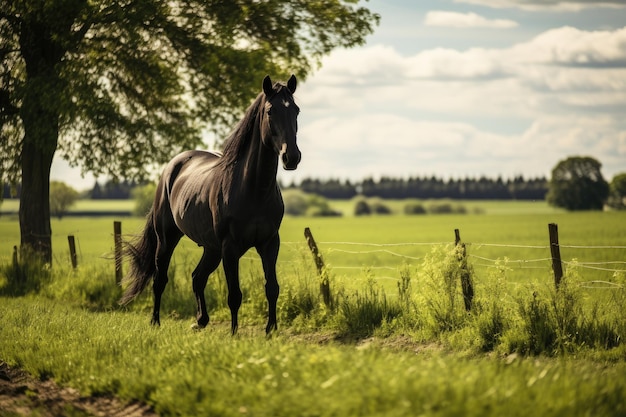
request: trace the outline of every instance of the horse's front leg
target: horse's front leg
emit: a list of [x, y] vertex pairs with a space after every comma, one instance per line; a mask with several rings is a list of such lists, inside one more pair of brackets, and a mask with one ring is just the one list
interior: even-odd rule
[[277, 314], [276, 316], [277, 301], [279, 294], [279, 285], [277, 280], [276, 267], [280, 244], [279, 234], [276, 234], [268, 243], [261, 247], [256, 248], [261, 258], [266, 281], [265, 287], [268, 304], [268, 322], [266, 328], [266, 334], [270, 334], [273, 330], [277, 330]]
[[236, 334], [238, 326], [238, 312], [242, 302], [242, 294], [239, 281], [239, 259], [241, 255], [234, 246], [224, 243], [223, 246], [222, 257], [222, 261], [227, 283], [228, 291], [228, 303], [231, 313], [231, 331], [233, 335]]

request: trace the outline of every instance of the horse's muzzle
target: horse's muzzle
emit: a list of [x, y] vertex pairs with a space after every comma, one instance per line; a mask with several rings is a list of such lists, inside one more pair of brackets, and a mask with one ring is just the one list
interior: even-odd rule
[[294, 140], [294, 144], [290, 146], [287, 145], [287, 143], [283, 143], [279, 153], [282, 160], [284, 170], [295, 170], [297, 167], [301, 159], [301, 153], [298, 148]]
[[293, 150], [295, 151], [289, 152], [290, 151], [283, 152], [281, 158], [282, 158], [283, 168], [286, 170], [295, 170], [297, 167], [301, 159], [301, 152], [297, 149]]

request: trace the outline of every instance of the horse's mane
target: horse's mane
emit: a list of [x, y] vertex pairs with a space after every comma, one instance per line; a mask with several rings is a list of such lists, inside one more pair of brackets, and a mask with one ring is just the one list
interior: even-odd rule
[[214, 180], [222, 191], [222, 197], [225, 201], [229, 201], [229, 195], [234, 173], [234, 168], [236, 164], [252, 139], [257, 117], [265, 102], [263, 93], [260, 93], [252, 104], [248, 108], [243, 116], [229, 136], [225, 139], [222, 155], [214, 167]]
[[260, 93], [252, 104], [248, 108], [242, 118], [231, 133], [226, 139], [224, 143], [223, 153], [218, 164], [225, 168], [234, 165], [239, 158], [241, 151], [245, 148], [252, 136], [251, 131], [255, 128], [255, 124], [257, 117], [265, 102], [264, 97], [264, 93]]

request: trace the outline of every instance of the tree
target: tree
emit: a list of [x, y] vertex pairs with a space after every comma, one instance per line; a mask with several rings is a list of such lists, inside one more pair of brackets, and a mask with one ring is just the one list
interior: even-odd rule
[[131, 193], [135, 201], [135, 205], [133, 210], [133, 214], [137, 216], [144, 217], [148, 214], [154, 202], [157, 186], [157, 184], [153, 182], [141, 186], [135, 187]]
[[201, 145], [201, 131], [207, 127], [220, 132], [233, 122], [259, 90], [260, 80], [268, 73], [279, 79], [295, 72], [302, 80], [334, 47], [350, 47], [362, 44], [380, 18], [358, 4], [358, 0], [325, 0], [312, 2], [307, 0], [139, 0], [122, 2], [111, 0], [3, 0], [0, 17], [0, 182], [22, 183], [20, 218], [21, 244], [38, 251], [46, 262], [51, 260], [49, 189], [50, 167], [55, 153], [86, 172], [118, 178], [142, 179], [144, 165], [163, 163], [183, 149]]
[[51, 214], [61, 219], [66, 213], [68, 208], [72, 206], [76, 201], [78, 199], [79, 193], [74, 189], [63, 182], [55, 181], [50, 181], [50, 208]]
[[601, 210], [608, 196], [609, 190], [608, 184], [604, 179], [600, 171], [601, 165], [598, 161], [590, 157], [570, 157], [565, 160], [560, 161], [552, 171], [552, 177], [549, 184], [549, 190], [546, 197], [549, 204], [569, 210]]
[[616, 209], [626, 209], [626, 173], [621, 173], [614, 176], [610, 184], [609, 205]]

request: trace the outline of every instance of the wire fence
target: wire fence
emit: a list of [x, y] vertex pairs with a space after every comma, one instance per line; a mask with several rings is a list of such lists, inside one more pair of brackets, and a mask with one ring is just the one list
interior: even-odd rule
[[[397, 271], [407, 263], [414, 265], [424, 261], [425, 255], [417, 253], [439, 246], [450, 246], [452, 242], [419, 242], [383, 243], [340, 241], [320, 241], [318, 244], [322, 253], [330, 259], [331, 269], [341, 271], [360, 271], [377, 272], [375, 279], [400, 280], [399, 276], [389, 276], [389, 271]], [[481, 242], [465, 243], [469, 251], [467, 258], [473, 268], [500, 269], [523, 271], [534, 270], [546, 275], [552, 272], [554, 259], [550, 253], [551, 245], [531, 245]], [[583, 288], [596, 289], [624, 289], [624, 284], [611, 281], [618, 275], [626, 276], [626, 261], [617, 259], [603, 261], [592, 255], [590, 260], [583, 260], [573, 257], [571, 261], [558, 259], [569, 270], [589, 271], [589, 274], [579, 273], [578, 285]], [[603, 251], [601, 258], [616, 256], [626, 259], [626, 246], [618, 245], [559, 245], [561, 249], [565, 249], [571, 252], [584, 251], [584, 256], [596, 251]], [[382, 265], [368, 265], [366, 261], [371, 260], [372, 255], [379, 255], [389, 260]], [[295, 249], [303, 246], [304, 242], [283, 242], [283, 244]], [[520, 250], [526, 253], [538, 253], [537, 257], [519, 257]], [[486, 250], [490, 253], [497, 252], [497, 256], [482, 254]], [[412, 248], [420, 249], [412, 252]]]
[[[426, 259], [426, 255], [436, 247], [452, 246], [452, 241], [418, 242], [400, 242], [386, 243], [343, 241], [319, 241], [320, 253], [329, 259], [331, 270], [349, 274], [355, 278], [367, 276], [382, 280], [399, 280], [399, 269], [406, 265], [418, 267]], [[553, 271], [555, 259], [551, 251], [554, 243], [546, 244], [515, 244], [484, 242], [463, 242], [468, 249], [467, 259], [473, 270], [490, 269], [505, 269], [526, 274], [530, 271], [546, 275]], [[561, 259], [557, 260], [569, 270], [585, 271], [579, 275], [578, 284], [584, 288], [624, 288], [624, 279], [615, 279], [626, 276], [626, 245], [571, 245], [556, 243], [561, 249], [566, 250], [570, 260]], [[297, 251], [308, 250], [304, 239], [300, 241], [283, 241], [282, 246], [288, 250]], [[260, 258], [250, 253], [241, 259], [260, 264]], [[76, 232], [76, 251], [82, 259], [81, 243]], [[527, 282], [527, 280], [513, 275], [509, 281]], [[287, 262], [298, 262], [298, 260], [282, 260], [283, 265]], [[114, 235], [119, 236], [122, 230], [116, 230]], [[109, 259], [115, 257], [110, 254], [105, 257]], [[288, 255], [282, 259], [295, 258]], [[454, 230], [459, 240], [458, 230]], [[183, 261], [193, 263], [193, 259]]]

